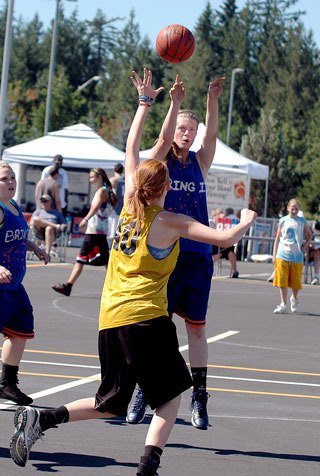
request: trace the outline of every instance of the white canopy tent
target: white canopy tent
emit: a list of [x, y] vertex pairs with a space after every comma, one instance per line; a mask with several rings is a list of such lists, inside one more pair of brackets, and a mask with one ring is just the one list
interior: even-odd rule
[[[124, 163], [125, 153], [111, 145], [99, 136], [96, 132], [86, 125], [79, 123], [48, 134], [40, 138], [33, 140], [8, 148], [3, 151], [2, 157], [3, 161], [11, 163], [15, 170], [18, 185], [15, 198], [18, 202], [32, 192], [26, 192], [27, 170], [27, 166], [39, 166], [43, 167], [52, 164], [53, 158], [56, 154], [60, 154], [64, 157], [63, 167], [77, 169], [81, 172], [95, 167], [99, 167], [113, 172], [114, 166], [118, 163]], [[40, 172], [39, 176], [36, 180], [40, 178]]]
[[[261, 164], [247, 158], [238, 153], [218, 139], [217, 140], [214, 161], [211, 167], [214, 169], [222, 167], [235, 168], [243, 171], [252, 179], [264, 180], [267, 181], [269, 176], [269, 166]], [[194, 151], [198, 151], [200, 148], [205, 129], [205, 125], [200, 122], [196, 138], [191, 148]]]
[[95, 132], [89, 127], [80, 123], [48, 134], [40, 138], [33, 140], [8, 148], [3, 151], [2, 159], [6, 162], [12, 162], [30, 165], [38, 165], [45, 166], [51, 164], [54, 156], [60, 153], [64, 158], [63, 167], [70, 167], [87, 169], [95, 167], [109, 168], [124, 160], [125, 154], [121, 151], [104, 140]]

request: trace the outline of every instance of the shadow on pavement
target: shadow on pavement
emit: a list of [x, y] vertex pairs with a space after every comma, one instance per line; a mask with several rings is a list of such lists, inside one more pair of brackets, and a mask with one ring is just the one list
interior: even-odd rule
[[[68, 467], [74, 467], [97, 468], [115, 466], [119, 466], [137, 468], [137, 462], [133, 463], [122, 463], [111, 458], [85, 454], [76, 454], [65, 452], [66, 453], [60, 452], [56, 453], [32, 451], [28, 462], [28, 466], [34, 466], [38, 471], [53, 472], [59, 472], [59, 468]], [[0, 457], [10, 459], [10, 454], [9, 449], [3, 448], [0, 447]], [[33, 460], [42, 461], [44, 463], [34, 463]]]

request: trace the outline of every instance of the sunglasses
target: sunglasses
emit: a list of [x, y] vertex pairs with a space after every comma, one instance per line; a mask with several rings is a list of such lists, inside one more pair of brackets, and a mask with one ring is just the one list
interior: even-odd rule
[[47, 203], [50, 201], [48, 200], [40, 200], [41, 203]]

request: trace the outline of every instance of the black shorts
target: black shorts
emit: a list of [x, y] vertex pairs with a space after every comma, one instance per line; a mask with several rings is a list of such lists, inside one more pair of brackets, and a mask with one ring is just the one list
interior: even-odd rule
[[[226, 248], [220, 248], [220, 257], [224, 259], [228, 259], [228, 255], [230, 251], [235, 251], [235, 247], [233, 245], [232, 247]], [[219, 247], [213, 245], [212, 250], [212, 254], [215, 255], [219, 254]]]
[[86, 264], [94, 266], [105, 266], [108, 264], [109, 256], [109, 249], [107, 240], [107, 236], [102, 234], [85, 234], [81, 247], [80, 251], [76, 259], [77, 263]]
[[96, 395], [96, 403], [95, 408], [102, 413], [107, 412], [119, 416], [125, 416], [137, 382], [144, 393], [147, 402], [152, 409], [170, 401], [192, 386], [192, 381], [190, 373], [182, 356], [179, 351], [179, 347], [175, 325], [170, 318], [164, 316], [135, 324], [99, 331], [99, 354], [101, 366], [101, 374], [102, 382]]

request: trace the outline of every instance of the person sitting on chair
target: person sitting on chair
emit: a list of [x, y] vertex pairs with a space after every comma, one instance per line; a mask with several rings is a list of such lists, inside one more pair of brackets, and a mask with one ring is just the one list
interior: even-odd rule
[[45, 242], [45, 249], [47, 254], [49, 255], [54, 241], [61, 235], [61, 232], [65, 232], [67, 228], [67, 224], [63, 215], [60, 211], [51, 208], [51, 196], [45, 194], [40, 197], [40, 204], [41, 208], [34, 211], [29, 224], [34, 228], [35, 237], [39, 240]]

